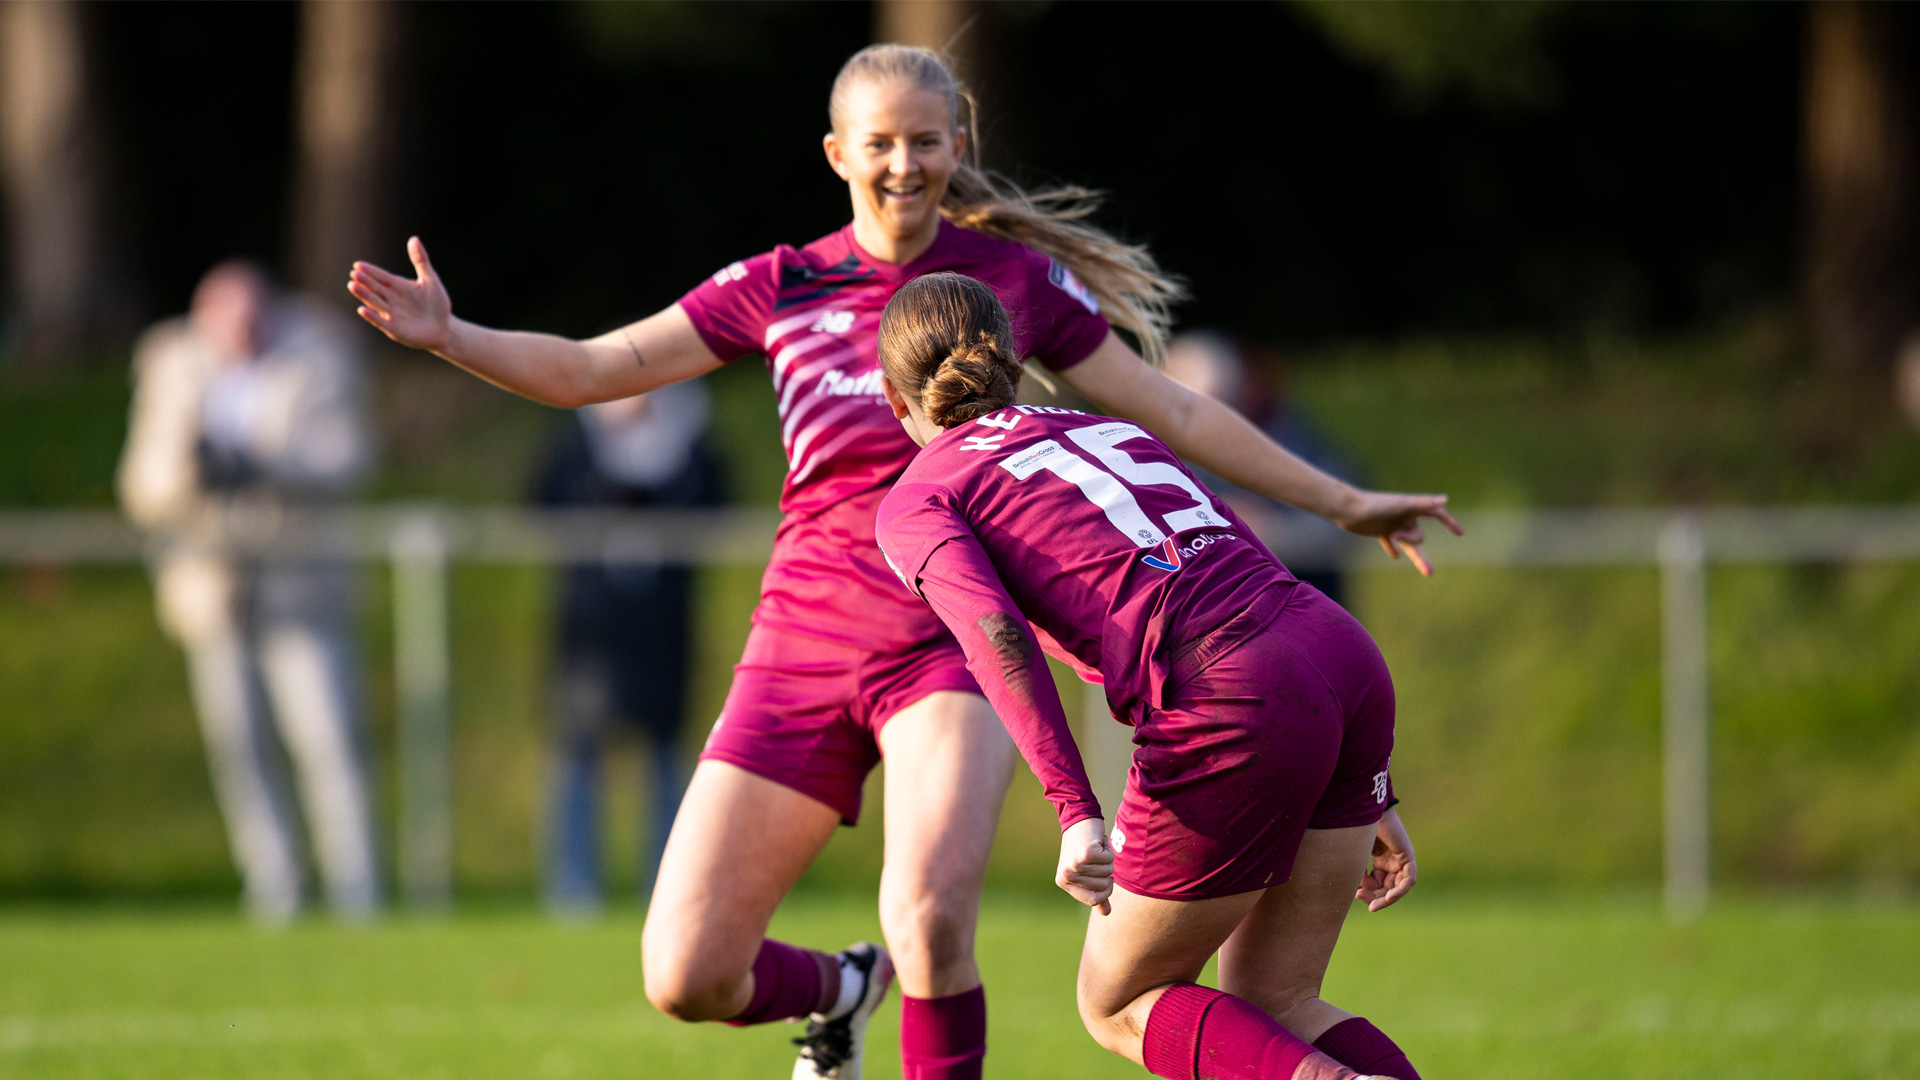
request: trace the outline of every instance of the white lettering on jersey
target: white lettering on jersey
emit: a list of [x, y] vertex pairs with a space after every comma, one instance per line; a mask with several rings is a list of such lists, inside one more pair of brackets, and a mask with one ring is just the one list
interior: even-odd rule
[[1054, 440], [1049, 439], [1036, 444], [1023, 453], [1002, 460], [999, 464], [1018, 480], [1024, 481], [1043, 469], [1076, 486], [1087, 499], [1102, 509], [1109, 522], [1138, 547], [1145, 548], [1159, 544], [1168, 538], [1148, 518], [1130, 492], [1111, 475], [1098, 469]]
[[745, 277], [747, 273], [744, 263], [736, 261], [713, 275], [713, 280], [716, 286], [724, 286], [733, 281], [739, 280]]
[[996, 427], [1010, 431], [1017, 425], [1021, 418], [1018, 414], [1007, 420], [996, 419], [992, 416], [984, 416], [976, 419], [975, 424], [982, 426]]
[[1082, 283], [1061, 263], [1054, 261], [1051, 265], [1048, 280], [1079, 302], [1091, 313], [1096, 315], [1100, 313], [1100, 303], [1091, 291]]
[[1007, 459], [1001, 462], [1001, 466], [1018, 479], [1024, 480], [1036, 470], [1045, 467], [1045, 463], [1059, 455], [1072, 456], [1056, 441], [1050, 439], [1039, 443], [1022, 454]]
[[1002, 440], [1006, 437], [1004, 433], [984, 436], [964, 436], [965, 445], [960, 446], [960, 451], [985, 451], [998, 449]]
[[811, 324], [810, 331], [818, 333], [843, 334], [850, 330], [855, 313], [847, 311], [827, 311]]
[[880, 370], [875, 369], [858, 376], [849, 376], [839, 369], [825, 372], [816, 385], [815, 394], [826, 396], [878, 396], [882, 394]]
[[1177, 549], [1183, 558], [1191, 558], [1209, 546], [1241, 540], [1236, 534], [1228, 533], [1203, 533], [1191, 539], [1188, 544]]
[[1067, 433], [1069, 438], [1096, 457], [1124, 481], [1135, 486], [1175, 486], [1185, 492], [1193, 501], [1192, 506], [1164, 514], [1170, 532], [1177, 533], [1195, 528], [1227, 524], [1214, 513], [1210, 497], [1189, 477], [1177, 467], [1163, 462], [1139, 462], [1116, 446], [1121, 442], [1149, 437], [1143, 429], [1131, 423], [1117, 422], [1076, 429]]
[[1028, 415], [1088, 415], [1079, 410], [1068, 408], [1048, 406], [1017, 405], [1013, 407], [1018, 412]]

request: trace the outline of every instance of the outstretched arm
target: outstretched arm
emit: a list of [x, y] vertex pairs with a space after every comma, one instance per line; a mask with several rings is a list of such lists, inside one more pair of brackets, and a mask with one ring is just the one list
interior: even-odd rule
[[434, 270], [423, 243], [416, 236], [408, 240], [408, 252], [416, 273], [411, 279], [365, 262], [354, 263], [347, 288], [359, 302], [358, 315], [398, 343], [431, 352], [491, 383], [545, 404], [568, 408], [634, 395], [710, 372], [721, 365], [678, 304], [617, 330], [585, 341], [540, 333], [493, 330], [453, 316], [448, 292]]
[[1358, 489], [1308, 464], [1279, 445], [1229, 406], [1178, 384], [1140, 358], [1118, 336], [1111, 333], [1098, 349], [1078, 364], [1057, 374], [1064, 382], [1108, 412], [1140, 423], [1177, 453], [1238, 486], [1328, 518], [1354, 534], [1376, 537], [1389, 554], [1397, 558], [1403, 550], [1423, 575], [1432, 571], [1419, 547], [1425, 539], [1419, 519], [1432, 516], [1458, 535], [1461, 530], [1446, 508], [1447, 496], [1386, 493]]

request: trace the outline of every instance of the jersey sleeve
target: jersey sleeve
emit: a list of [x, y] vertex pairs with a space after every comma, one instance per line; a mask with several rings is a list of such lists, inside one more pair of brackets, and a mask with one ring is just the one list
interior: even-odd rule
[[1030, 353], [1050, 370], [1059, 371], [1075, 366], [1089, 356], [1103, 343], [1110, 331], [1110, 325], [1101, 313], [1098, 300], [1066, 266], [1042, 253], [1028, 249], [1028, 285], [1027, 312], [1033, 337]]
[[929, 489], [902, 506], [891, 493], [881, 512], [879, 528], [882, 548], [908, 587], [927, 602], [962, 645], [969, 668], [1056, 809], [1061, 829], [1101, 813], [1035, 633], [1008, 594], [984, 549], [958, 513]]
[[763, 351], [765, 329], [777, 298], [780, 254], [778, 249], [727, 265], [683, 296], [678, 302], [709, 349], [724, 362], [730, 363], [743, 356]]

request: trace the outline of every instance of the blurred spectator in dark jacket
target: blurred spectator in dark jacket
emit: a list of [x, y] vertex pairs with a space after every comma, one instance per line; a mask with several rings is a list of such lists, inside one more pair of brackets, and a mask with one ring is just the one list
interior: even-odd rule
[[[270, 523], [292, 510], [344, 501], [371, 470], [373, 448], [363, 389], [361, 329], [325, 304], [278, 291], [260, 266], [236, 259], [214, 267], [197, 286], [188, 315], [158, 323], [141, 338], [134, 357], [136, 385], [127, 440], [116, 481], [128, 517], [159, 536], [155, 586], [161, 623], [188, 652], [190, 683], [218, 798], [250, 912], [266, 921], [284, 921], [300, 908], [305, 890], [300, 821], [304, 818], [333, 909], [351, 918], [372, 916], [382, 901], [373, 799], [353, 629], [354, 568], [336, 563], [266, 561], [234, 555], [220, 544], [224, 528], [241, 522]], [[279, 759], [283, 751], [298, 778], [299, 814]]]
[[[1256, 351], [1217, 331], [1198, 330], [1178, 335], [1170, 345], [1165, 368], [1167, 376], [1189, 388], [1215, 398], [1242, 413], [1279, 444], [1311, 464], [1343, 480], [1365, 487], [1365, 477], [1287, 396], [1280, 359], [1268, 352], [1257, 367], [1248, 353]], [[1249, 492], [1191, 465], [1207, 487], [1227, 501], [1269, 546], [1282, 554], [1297, 577], [1311, 583], [1336, 602], [1346, 606], [1345, 581], [1337, 562], [1352, 538], [1326, 519]]]
[[[643, 897], [655, 872], [683, 791], [679, 746], [690, 657], [692, 571], [686, 566], [622, 563], [573, 565], [565, 572], [554, 697], [546, 888], [549, 906], [558, 914], [591, 914], [603, 904], [600, 827], [603, 753], [617, 726], [640, 736], [650, 749], [653, 803], [639, 856]], [[704, 382], [673, 384], [647, 394], [581, 408], [570, 418], [541, 469], [534, 498], [548, 507], [690, 508], [717, 505], [723, 494], [718, 466], [704, 439], [711, 402]]]

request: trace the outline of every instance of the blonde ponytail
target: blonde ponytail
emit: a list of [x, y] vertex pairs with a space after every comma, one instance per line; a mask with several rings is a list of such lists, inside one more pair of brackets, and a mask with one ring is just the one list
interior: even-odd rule
[[[1093, 294], [1109, 322], [1133, 335], [1150, 363], [1163, 359], [1172, 321], [1172, 307], [1188, 296], [1183, 282], [1162, 270], [1145, 246], [1125, 244], [1087, 221], [1102, 202], [1100, 192], [1068, 184], [1030, 192], [979, 167], [978, 132], [974, 129], [970, 152], [952, 177], [938, 211], [955, 225], [1034, 248], [1067, 268]], [[948, 100], [955, 128], [961, 126], [960, 102], [966, 101], [970, 124], [978, 118], [974, 102], [935, 53], [912, 46], [885, 44], [866, 47], [848, 60], [836, 78], [830, 99], [830, 115], [837, 128], [853, 86], [863, 82], [891, 83], [942, 93]]]

